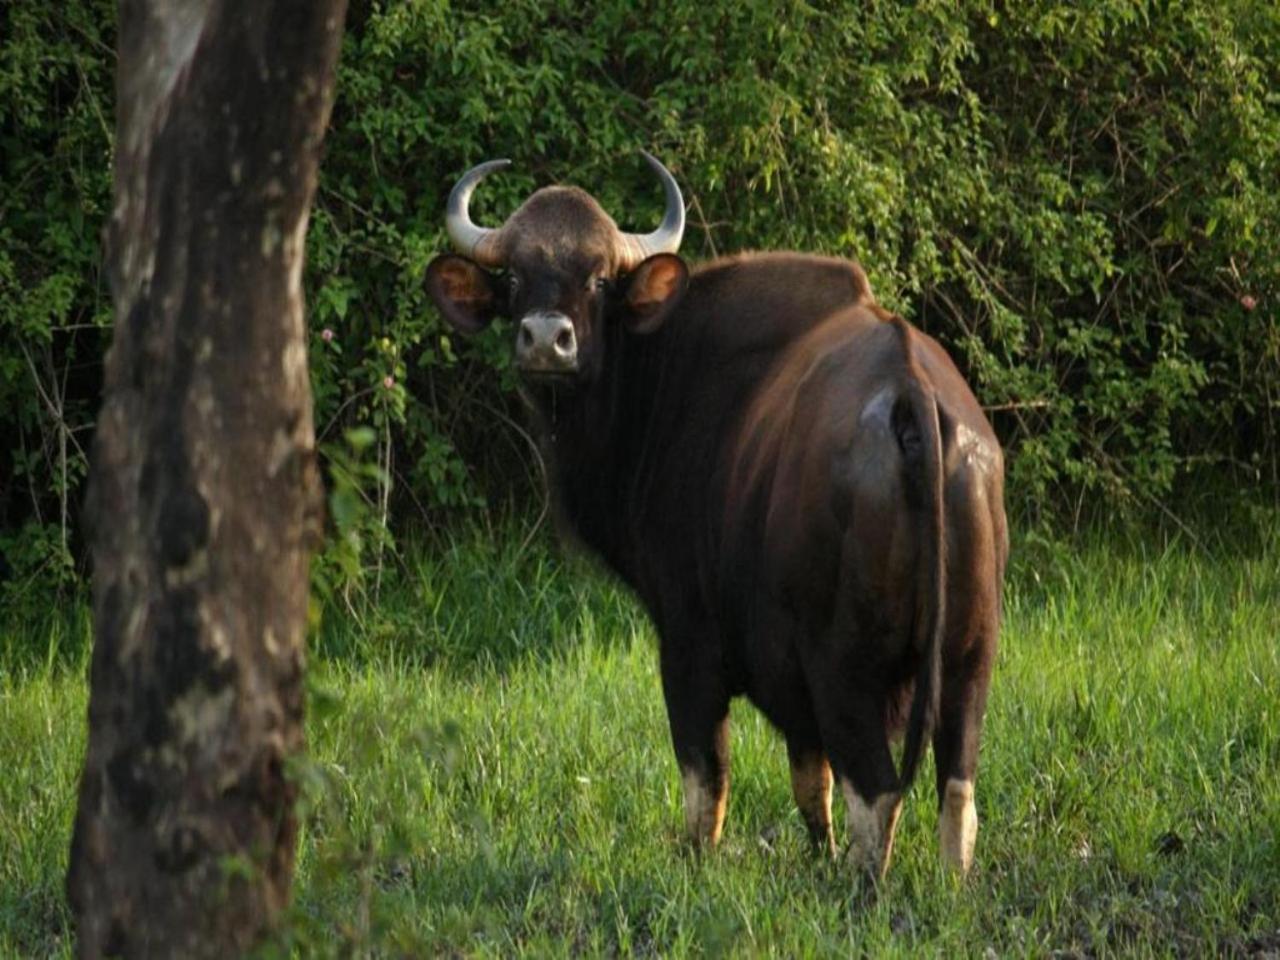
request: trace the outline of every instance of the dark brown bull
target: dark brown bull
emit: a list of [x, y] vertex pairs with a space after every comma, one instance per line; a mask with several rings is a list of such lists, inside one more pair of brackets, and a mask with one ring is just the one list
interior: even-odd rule
[[[978, 743], [999, 624], [1001, 584], [1007, 549], [1001, 449], [970, 390], [938, 343], [876, 306], [861, 268], [850, 262], [796, 254], [756, 255], [716, 260], [691, 273], [676, 254], [684, 222], [680, 191], [666, 169], [646, 155], [667, 189], [667, 213], [661, 228], [643, 238], [623, 233], [588, 194], [570, 187], [537, 190], [497, 231], [475, 227], [465, 211], [474, 184], [501, 163], [483, 165], [465, 176], [450, 198], [449, 235], [468, 256], [440, 255], [428, 268], [428, 286], [441, 311], [460, 331], [475, 332], [496, 315], [514, 318], [516, 363], [550, 463], [552, 491], [563, 525], [635, 590], [656, 624], [668, 718], [683, 779], [686, 826], [695, 844], [717, 842], [728, 796], [728, 702], [745, 693], [786, 737], [796, 800], [816, 844], [834, 851], [829, 814], [833, 768], [849, 806], [850, 858], [876, 878], [887, 866], [901, 800], [930, 736], [935, 752], [943, 859], [963, 871], [970, 866], [977, 824], [973, 792]], [[905, 731], [902, 770], [895, 770], [889, 740]]]

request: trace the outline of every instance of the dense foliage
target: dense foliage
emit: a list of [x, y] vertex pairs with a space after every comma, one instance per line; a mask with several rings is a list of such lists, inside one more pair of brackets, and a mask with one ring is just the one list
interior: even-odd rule
[[[649, 229], [660, 213], [661, 194], [634, 152], [644, 145], [663, 157], [683, 184], [692, 215], [684, 252], [693, 259], [746, 248], [801, 248], [858, 257], [882, 300], [941, 338], [968, 372], [1010, 448], [1017, 512], [1060, 516], [1086, 503], [1153, 504], [1193, 468], [1228, 469], [1238, 483], [1277, 485], [1280, 344], [1280, 7], [1269, 0], [1026, 2], [779, 4], [748, 0], [576, 3], [530, 0], [508, 3], [354, 2], [309, 248], [308, 286], [318, 427], [329, 450], [355, 424], [392, 489], [378, 491], [378, 516], [441, 518], [526, 489], [535, 465], [504, 383], [508, 343], [501, 329], [466, 344], [450, 336], [420, 289], [424, 264], [443, 246], [443, 200], [454, 177], [481, 158], [511, 156], [512, 171], [485, 184], [474, 209], [495, 223], [536, 186], [563, 179], [588, 187], [626, 228]], [[19, 578], [72, 569], [80, 488], [110, 315], [98, 239], [110, 202], [114, 4], [110, 0], [12, 1], [0, 8], [0, 555]]]

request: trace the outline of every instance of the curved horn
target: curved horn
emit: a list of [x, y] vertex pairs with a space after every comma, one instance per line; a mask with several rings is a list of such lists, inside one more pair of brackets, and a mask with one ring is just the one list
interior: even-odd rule
[[645, 235], [622, 233], [620, 245], [624, 270], [633, 268], [646, 258], [657, 253], [676, 253], [679, 248], [685, 227], [685, 210], [681, 191], [675, 179], [657, 158], [645, 150], [640, 150], [643, 156], [662, 182], [665, 194], [666, 206], [664, 217], [656, 231]]
[[500, 266], [496, 242], [500, 229], [480, 227], [473, 223], [469, 214], [469, 202], [476, 185], [494, 171], [509, 166], [511, 161], [506, 158], [482, 163], [468, 170], [456, 183], [448, 198], [446, 212], [446, 227], [449, 238], [460, 252], [487, 266]]

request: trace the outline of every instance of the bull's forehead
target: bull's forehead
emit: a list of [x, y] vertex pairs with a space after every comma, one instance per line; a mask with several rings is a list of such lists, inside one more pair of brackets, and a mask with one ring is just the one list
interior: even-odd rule
[[547, 187], [536, 192], [509, 218], [504, 228], [505, 260], [512, 266], [535, 269], [550, 268], [560, 272], [586, 272], [612, 266], [617, 248], [618, 230], [613, 220], [588, 193], [573, 187]]

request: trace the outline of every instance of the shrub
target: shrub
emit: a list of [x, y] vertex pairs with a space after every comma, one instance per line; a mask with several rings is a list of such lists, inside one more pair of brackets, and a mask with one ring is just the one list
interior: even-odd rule
[[[354, 2], [310, 240], [308, 286], [318, 429], [329, 439], [366, 424], [377, 438], [377, 462], [395, 494], [386, 502], [395, 519], [431, 522], [531, 489], [529, 442], [502, 391], [509, 348], [502, 330], [459, 343], [434, 314], [420, 284], [423, 267], [443, 247], [443, 199], [456, 176], [471, 163], [500, 154], [516, 161], [477, 195], [476, 215], [493, 223], [533, 189], [553, 180], [588, 187], [625, 227], [646, 230], [660, 215], [661, 193], [634, 153], [642, 145], [660, 154], [684, 185], [692, 213], [684, 252], [694, 260], [744, 248], [781, 246], [857, 256], [882, 299], [945, 342], [972, 380], [1011, 451], [1013, 503], [1025, 514], [1060, 517], [1095, 503], [1109, 510], [1159, 503], [1188, 472], [1228, 470], [1237, 483], [1280, 485], [1275, 424], [1280, 369], [1280, 7], [1256, 1], [783, 5], [752, 0], [673, 0], [644, 4]], [[108, 207], [112, 4], [104, 0], [14, 1], [0, 11], [0, 530], [14, 543], [20, 528], [61, 536], [64, 504], [77, 502], [110, 306], [101, 282], [97, 236]]]

